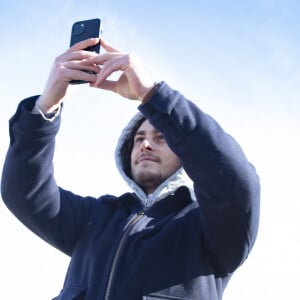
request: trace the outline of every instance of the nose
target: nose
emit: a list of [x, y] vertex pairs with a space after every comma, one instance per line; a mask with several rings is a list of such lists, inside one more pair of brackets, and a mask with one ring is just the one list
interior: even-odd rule
[[145, 151], [146, 150], [151, 151], [152, 149], [150, 142], [148, 139], [144, 139], [142, 143], [141, 144], [141, 151]]

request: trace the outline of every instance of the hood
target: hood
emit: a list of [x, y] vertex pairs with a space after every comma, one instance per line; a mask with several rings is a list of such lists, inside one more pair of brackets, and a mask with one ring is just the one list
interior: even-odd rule
[[115, 153], [115, 158], [117, 167], [122, 177], [132, 190], [142, 202], [144, 206], [151, 206], [155, 202], [160, 200], [173, 193], [181, 186], [186, 186], [189, 188], [192, 200], [195, 200], [194, 192], [192, 186], [192, 182], [182, 167], [173, 174], [162, 183], [153, 193], [148, 195], [132, 180], [131, 175], [130, 158], [133, 145], [133, 138], [135, 133], [140, 126], [144, 121], [146, 119], [141, 113], [137, 113], [130, 121], [126, 127], [124, 128], [118, 141]]

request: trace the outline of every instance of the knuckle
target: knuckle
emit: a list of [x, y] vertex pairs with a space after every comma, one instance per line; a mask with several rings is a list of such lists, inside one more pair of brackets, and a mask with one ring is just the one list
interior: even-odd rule
[[54, 59], [54, 64], [58, 65], [61, 61], [61, 59], [62, 55], [59, 56]]
[[65, 75], [66, 71], [66, 70], [65, 66], [61, 63], [60, 62], [57, 66], [56, 71], [57, 75], [61, 77], [63, 77]]
[[136, 55], [134, 54], [128, 54], [127, 57], [127, 62], [128, 66], [133, 66], [137, 64], [138, 63], [138, 59]]

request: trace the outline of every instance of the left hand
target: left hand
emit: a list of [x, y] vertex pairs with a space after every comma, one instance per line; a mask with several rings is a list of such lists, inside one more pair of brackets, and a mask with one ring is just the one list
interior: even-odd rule
[[[90, 83], [91, 86], [115, 92], [124, 97], [129, 99], [142, 101], [147, 94], [153, 87], [155, 83], [144, 70], [136, 57], [131, 54], [126, 54], [122, 53], [117, 49], [108, 44], [108, 43], [101, 38], [101, 45], [107, 52], [104, 54], [94, 57], [86, 59], [85, 63], [89, 65], [98, 65], [101, 71], [97, 74], [97, 78], [95, 82]], [[118, 71], [123, 72], [116, 81], [110, 80], [108, 78], [109, 76]]]
[[[93, 52], [83, 50], [100, 42], [98, 38], [92, 38], [79, 42], [60, 55], [55, 58], [52, 68], [42, 95], [38, 98], [37, 103], [40, 109], [45, 113], [49, 113], [55, 111], [59, 107], [65, 96], [71, 80], [95, 81], [97, 78], [94, 73], [98, 73], [101, 69], [97, 66], [92, 64], [88, 65], [84, 64], [84, 60], [97, 56], [97, 54]], [[82, 70], [89, 71], [91, 72], [85, 72]]]

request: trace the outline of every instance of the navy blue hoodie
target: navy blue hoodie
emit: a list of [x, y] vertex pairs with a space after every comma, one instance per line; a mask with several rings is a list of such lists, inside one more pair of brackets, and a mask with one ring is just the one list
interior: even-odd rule
[[253, 167], [248, 161], [240, 147], [211, 117], [204, 113], [194, 104], [163, 82], [146, 104], [139, 106], [140, 111], [158, 131], [162, 132], [170, 148], [180, 159], [183, 167], [164, 182], [152, 195], [148, 196], [132, 181], [126, 167], [124, 146], [131, 138], [134, 125], [142, 115], [137, 115], [122, 134], [116, 152], [117, 164], [122, 175], [134, 191], [118, 197], [106, 195], [96, 198], [79, 196], [58, 186], [53, 176], [53, 157], [55, 145], [55, 137], [60, 125], [60, 115], [52, 122], [47, 122], [41, 116], [30, 113], [37, 97], [27, 98], [19, 104], [16, 114], [10, 120], [10, 143], [2, 175], [1, 189], [3, 200], [10, 210], [29, 228], [46, 241], [71, 257], [62, 292], [55, 299], [121, 300], [188, 299], [215, 300], [220, 299], [231, 275], [246, 259], [255, 241], [258, 227], [260, 190], [258, 177]]

